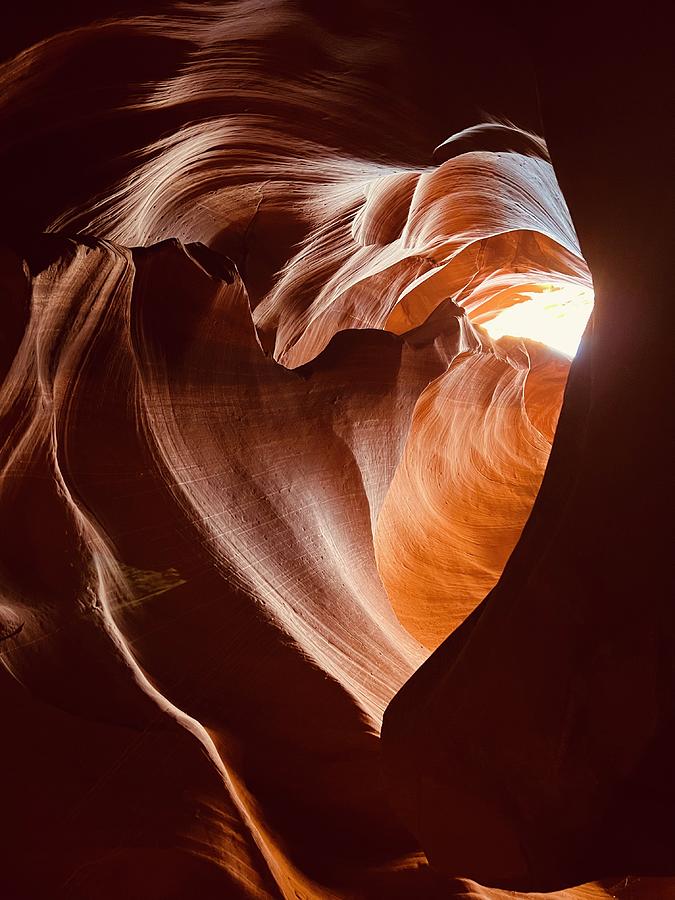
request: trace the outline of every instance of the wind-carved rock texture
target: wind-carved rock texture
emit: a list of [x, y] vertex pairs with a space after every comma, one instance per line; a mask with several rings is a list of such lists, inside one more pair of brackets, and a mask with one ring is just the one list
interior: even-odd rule
[[[475, 125], [477, 99], [488, 83], [459, 69], [457, 96], [439, 103], [421, 88], [435, 71], [429, 55], [409, 52], [437, 30], [421, 11], [363, 9], [359, 29], [316, 5], [240, 3], [184, 7], [91, 24], [92, 14], [25, 41], [0, 69], [7, 219], [0, 261], [3, 330], [0, 336], [0, 620], [4, 787], [3, 896], [14, 898], [464, 898], [552, 897], [644, 899], [672, 896], [672, 783], [666, 777], [672, 746], [672, 614], [649, 586], [662, 545], [618, 517], [619, 501], [649, 517], [661, 501], [631, 477], [639, 434], [650, 432], [629, 368], [637, 365], [656, 398], [664, 386], [643, 347], [637, 303], [651, 283], [631, 255], [614, 276], [606, 255], [626, 249], [586, 199], [564, 140], [567, 107], [553, 89], [551, 132], [595, 276], [596, 312], [566, 389], [570, 360], [537, 343], [513, 338], [492, 341], [480, 325], [542, 284], [591, 286], [591, 278], [543, 140], [505, 121]], [[491, 80], [485, 104], [525, 92], [530, 81], [488, 29], [504, 84]], [[616, 292], [636, 341], [608, 321]], [[640, 221], [639, 195], [626, 189], [625, 206]], [[538, 496], [566, 390], [552, 461]], [[609, 574], [616, 553], [625, 555], [620, 579]]]

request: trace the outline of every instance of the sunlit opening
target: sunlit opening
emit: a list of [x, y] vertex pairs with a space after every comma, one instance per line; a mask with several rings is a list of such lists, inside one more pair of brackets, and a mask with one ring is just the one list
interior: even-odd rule
[[571, 285], [546, 285], [538, 292], [524, 290], [521, 295], [528, 298], [500, 312], [493, 318], [481, 324], [494, 340], [507, 335], [532, 339], [545, 344], [571, 357], [575, 355], [593, 307], [594, 295], [592, 287]]

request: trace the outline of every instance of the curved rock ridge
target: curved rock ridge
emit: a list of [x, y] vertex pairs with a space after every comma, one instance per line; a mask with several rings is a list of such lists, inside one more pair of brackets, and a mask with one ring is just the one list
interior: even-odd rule
[[[251, 291], [257, 325], [265, 343], [283, 365], [293, 368], [314, 358], [338, 331], [354, 328], [386, 328], [400, 334], [422, 322], [448, 296], [483, 320], [520, 299], [523, 291], [544, 284], [592, 284], [550, 162], [513, 152], [471, 151], [423, 172], [335, 157], [325, 146], [297, 140], [285, 147], [284, 135], [264, 121], [250, 116], [213, 120], [187, 128], [152, 147], [152, 158], [119, 187], [104, 211], [87, 222], [87, 228], [128, 244], [147, 244], [176, 234], [184, 240], [200, 240], [235, 258]], [[55, 226], [68, 226], [72, 220], [60, 219]]]
[[480, 350], [458, 355], [445, 373], [426, 389], [417, 404], [403, 460], [397, 470], [378, 521], [375, 543], [379, 571], [395, 610], [406, 629], [432, 650], [473, 611], [477, 598], [485, 595], [496, 583], [528, 517], [545, 471], [570, 362], [535, 342], [502, 341], [491, 347], [486, 338]]
[[[401, 866], [422, 886], [427, 878], [404, 831], [392, 820], [378, 775], [377, 733], [385, 705], [426, 654], [397, 622], [376, 574], [371, 528], [402, 451], [417, 396], [473, 338], [452, 310], [413, 343], [381, 331], [344, 332], [311, 364], [291, 373], [262, 354], [241, 280], [214, 253], [173, 241], [133, 251], [109, 242], [44, 236], [31, 245], [24, 260], [7, 258], [8, 277], [25, 280], [28, 306], [23, 336], [3, 385], [2, 547], [6, 689], [16, 705], [17, 682], [40, 703], [95, 725], [81, 734], [78, 755], [97, 755], [107, 732], [121, 733], [101, 771], [80, 774], [62, 760], [58, 776], [72, 793], [62, 833], [45, 835], [36, 890], [73, 867], [67, 887], [79, 897], [100, 889], [108, 869], [106, 847], [125, 846], [114, 884], [133, 885], [138, 868], [166, 864], [188, 883], [248, 895], [295, 891], [317, 897], [359, 890], [405, 896], [412, 888]], [[138, 818], [131, 787], [166, 741], [179, 742], [176, 777], [184, 787], [166, 793], [153, 812], [165, 820], [156, 833]], [[87, 856], [92, 817], [105, 819], [101, 864]], [[45, 727], [37, 710], [24, 726], [27, 743]], [[224, 870], [218, 877], [198, 864], [204, 858]], [[121, 796], [109, 796], [109, 780], [120, 781]], [[333, 845], [332, 858], [323, 862], [326, 839]]]
[[[96, 23], [45, 40], [4, 64], [0, 77], [5, 88], [0, 111], [12, 137], [5, 151], [6, 170], [21, 170], [47, 139], [80, 191], [75, 206], [70, 195], [57, 196], [53, 180], [39, 193], [39, 166], [34, 166], [16, 215], [35, 206], [31, 227], [91, 233], [128, 246], [145, 245], [176, 237], [186, 243], [201, 241], [234, 259], [244, 279], [265, 346], [287, 367], [302, 365], [322, 350], [339, 330], [376, 327], [401, 333], [422, 322], [437, 304], [452, 296], [474, 315], [517, 301], [521, 289], [545, 282], [591, 284], [564, 199], [540, 138], [506, 121], [476, 125], [465, 117], [460, 130], [449, 138], [440, 165], [430, 165], [438, 127], [444, 127], [430, 96], [411, 91], [417, 74], [405, 46], [399, 10], [385, 29], [376, 10], [365, 10], [361, 33], [324, 24], [311, 3], [304, 9], [282, 2], [266, 4], [265, 12], [245, 0], [233, 4], [183, 7], [167, 14]], [[463, 102], [455, 95], [446, 118], [452, 122]], [[110, 62], [124, 57], [124, 71]]]
[[[620, 186], [589, 157], [579, 169], [576, 120], [543, 69], [552, 144], [538, 136], [537, 92], [518, 36], [484, 10], [453, 10], [452, 32], [432, 4], [326, 4], [315, 0], [110, 6], [102, 0], [95, 10], [56, 9], [29, 27], [23, 48], [0, 65], [0, 179], [6, 200], [0, 259], [0, 687], [5, 731], [3, 811], [10, 833], [0, 846], [1, 890], [11, 900], [169, 900], [282, 897], [291, 900], [503, 900], [514, 898], [657, 900], [673, 895], [669, 769], [672, 734], [672, 612], [647, 584], [668, 554], [648, 528], [662, 499], [632, 475], [643, 435], [655, 470], [663, 471], [650, 410], [667, 406], [654, 355], [644, 350], [660, 288], [622, 238], [646, 220], [627, 180]], [[505, 310], [557, 287], [598, 290], [599, 301], [575, 362], [530, 339], [490, 337], [483, 327]], [[452, 33], [452, 80], [443, 69]], [[626, 552], [621, 578], [615, 565], [616, 547]], [[620, 535], [623, 498], [632, 515]]]

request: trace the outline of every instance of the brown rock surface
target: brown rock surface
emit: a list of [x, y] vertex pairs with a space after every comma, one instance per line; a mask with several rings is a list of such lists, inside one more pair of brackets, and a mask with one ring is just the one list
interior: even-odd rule
[[[586, 61], [562, 88], [541, 48], [542, 23], [525, 9], [501, 24], [487, 11], [452, 11], [454, 32], [434, 4], [330, 8], [326, 3], [66, 5], [24, 23], [18, 9], [0, 73], [0, 174], [5, 200], [0, 261], [0, 628], [5, 837], [0, 844], [2, 900], [243, 897], [503, 900], [507, 897], [650, 900], [675, 896], [672, 857], [672, 615], [662, 574], [667, 552], [656, 522], [667, 501], [654, 473], [668, 471], [656, 411], [668, 408], [658, 238], [643, 239], [648, 207], [659, 226], [646, 128], [624, 135], [615, 97], [583, 135], [590, 157], [580, 166], [578, 125], [594, 118], [571, 94], [608, 83]], [[493, 341], [481, 326], [534, 291], [592, 283], [558, 179], [571, 206], [599, 301], [581, 353], [571, 362], [546, 346], [514, 337]], [[533, 133], [541, 125], [525, 46], [534, 45], [549, 147]], [[451, 88], [444, 91], [449, 34], [454, 33]], [[569, 40], [569, 22], [550, 33], [553, 48]], [[504, 120], [476, 126], [486, 108]]]

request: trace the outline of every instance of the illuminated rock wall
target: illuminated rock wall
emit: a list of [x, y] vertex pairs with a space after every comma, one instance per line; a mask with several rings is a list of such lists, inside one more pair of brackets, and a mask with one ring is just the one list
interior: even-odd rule
[[[558, 461], [519, 543], [547, 464], [571, 360], [541, 344], [511, 336], [495, 342], [481, 326], [545, 287], [590, 291], [591, 278], [545, 145], [528, 130], [494, 123], [476, 127], [475, 93], [489, 78], [463, 70], [442, 109], [423, 85], [437, 65], [410, 48], [434, 27], [419, 11], [364, 9], [359, 30], [312, 5], [186, 6], [56, 33], [2, 64], [0, 118], [9, 137], [2, 161], [8, 225], [0, 259], [4, 327], [0, 343], [0, 586], [6, 839], [2, 869], [9, 898], [417, 898], [513, 896], [504, 890], [560, 889], [557, 898], [658, 898], [672, 883], [633, 875], [669, 875], [651, 831], [643, 841], [656, 855], [579, 857], [574, 841], [588, 840], [617, 783], [638, 764], [646, 742], [659, 740], [668, 705], [664, 626], [659, 636], [633, 624], [634, 652], [603, 630], [604, 592], [593, 624], [559, 595], [588, 599], [573, 582], [583, 564], [536, 535], [557, 533], [557, 504], [574, 502], [581, 487], [568, 476], [570, 453], [588, 480], [582, 440], [604, 440], [602, 426], [586, 419], [603, 373], [596, 316], [565, 403]], [[496, 36], [485, 35], [504, 76], [486, 106], [529, 82]], [[561, 522], [564, 533], [608, 525], [583, 511]], [[625, 696], [634, 738], [620, 746], [617, 735]], [[557, 593], [545, 568], [551, 554], [564, 566]], [[595, 517], [617, 511], [593, 491]], [[616, 685], [623, 698], [595, 716]], [[632, 660], [622, 682], [616, 661]]]

